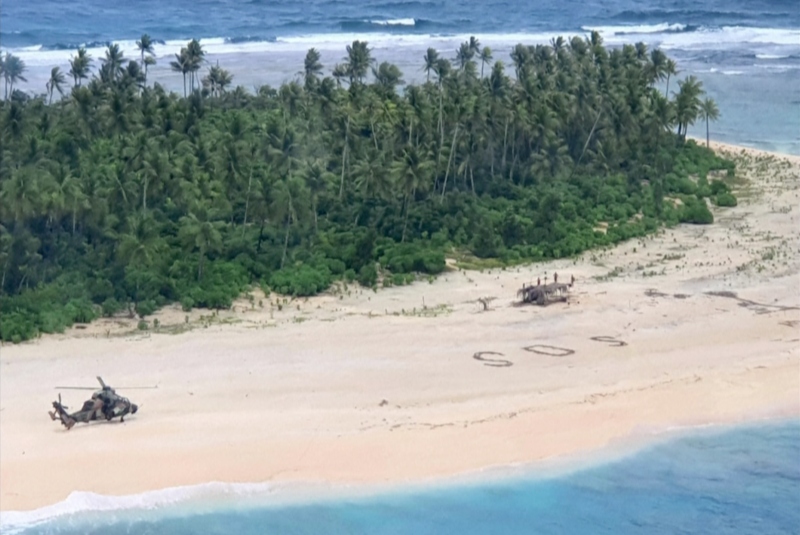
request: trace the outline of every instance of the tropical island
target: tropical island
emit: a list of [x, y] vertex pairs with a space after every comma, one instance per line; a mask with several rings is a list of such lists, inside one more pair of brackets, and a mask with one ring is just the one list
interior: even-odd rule
[[424, 58], [425, 83], [405, 85], [398, 67], [373, 59], [368, 43], [355, 40], [327, 77], [317, 51], [310, 49], [297, 79], [278, 88], [262, 87], [254, 94], [232, 86], [232, 75], [218, 65], [205, 66], [201, 43], [192, 39], [170, 65], [184, 76], [183, 96], [147, 81], [148, 67], [153, 65], [153, 40], [142, 35], [139, 58], [124, 58], [117, 45], [109, 45], [104, 57], [92, 58], [81, 48], [70, 62], [69, 77], [56, 66], [42, 96], [33, 99], [13, 88], [26, 68], [19, 59], [6, 53], [2, 63], [6, 99], [0, 105], [0, 271], [0, 340], [18, 342], [98, 318], [127, 312], [144, 320], [167, 303], [178, 302], [186, 312], [196, 307], [226, 310], [249, 287], [295, 296], [315, 296], [338, 279], [368, 287], [400, 285], [445, 271], [447, 257], [486, 267], [572, 257], [593, 247], [610, 245], [680, 223], [708, 224], [714, 220], [708, 205], [735, 206], [729, 183], [735, 174], [733, 162], [686, 138], [688, 125], [717, 118], [718, 109], [693, 76], [674, 82], [678, 67], [660, 50], [639, 43], [609, 50], [596, 32], [587, 38], [555, 39], [548, 45], [514, 47], [509, 68], [473, 37], [450, 60], [431, 48]]
[[[423, 83], [404, 87], [395, 68], [371, 61], [368, 45], [355, 42], [326, 77], [313, 50], [296, 82], [252, 93], [236, 88], [222, 66], [201, 67], [198, 42], [174, 58], [173, 70], [186, 77], [186, 94], [171, 94], [144, 75], [152, 64], [145, 37], [138, 58], [126, 61], [112, 45], [90, 79], [85, 53], [73, 57], [71, 91], [61, 70], [54, 70], [45, 95], [33, 99], [15, 89], [25, 66], [4, 56], [8, 96], [1, 109], [0, 264], [2, 271], [0, 372], [0, 528], [117, 503], [148, 507], [209, 493], [264, 492], [268, 501], [319, 490], [341, 496], [378, 487], [487, 477], [618, 455], [689, 428], [800, 416], [799, 280], [800, 158], [686, 138], [687, 124], [712, 121], [717, 112], [693, 78], [680, 79], [661, 53], [636, 46], [607, 50], [595, 35], [531, 48], [517, 47], [507, 73], [478, 42], [465, 42], [454, 63], [430, 51], [417, 74]], [[45, 414], [54, 401], [80, 409], [81, 393], [55, 386], [94, 387], [97, 375], [140, 408], [124, 421], [82, 423], [69, 430]], [[569, 300], [548, 307], [514, 306], [515, 293], [540, 279], [570, 286]]]

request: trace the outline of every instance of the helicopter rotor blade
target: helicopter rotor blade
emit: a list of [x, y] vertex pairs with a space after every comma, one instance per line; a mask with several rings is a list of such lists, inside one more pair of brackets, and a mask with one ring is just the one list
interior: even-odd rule
[[[87, 387], [65, 386], [56, 386], [55, 389], [76, 390], [98, 390], [98, 387]], [[126, 390], [156, 389], [158, 388], [158, 384], [153, 386], [142, 386], [124, 387], [115, 387], [115, 389]]]

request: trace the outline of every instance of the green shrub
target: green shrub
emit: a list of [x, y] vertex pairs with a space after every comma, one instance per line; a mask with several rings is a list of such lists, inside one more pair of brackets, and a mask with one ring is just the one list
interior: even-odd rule
[[14, 311], [16, 312], [3, 313], [0, 317], [0, 339], [3, 341], [9, 341], [16, 343], [36, 337], [39, 333], [37, 325], [38, 321], [34, 314], [22, 311]]
[[430, 274], [437, 274], [443, 272], [446, 266], [446, 259], [443, 251], [427, 250], [419, 251], [415, 256], [412, 266], [414, 271]]
[[305, 296], [315, 295], [323, 291], [329, 287], [332, 281], [331, 274], [327, 267], [313, 267], [306, 265], [301, 265], [293, 268], [285, 268], [278, 271], [274, 272], [270, 278], [270, 286], [277, 292], [284, 295]]
[[135, 309], [140, 318], [153, 314], [158, 308], [154, 300], [145, 300], [137, 303]]
[[406, 284], [406, 276], [401, 273], [397, 273], [392, 275], [391, 280], [392, 284], [396, 286], [401, 286]]
[[714, 180], [709, 183], [710, 191], [711, 195], [716, 196], [722, 193], [726, 193], [730, 191], [728, 185], [724, 182], [720, 180]]
[[181, 307], [183, 311], [188, 312], [193, 309], [195, 305], [195, 300], [188, 296], [183, 296], [180, 301]]
[[738, 203], [736, 197], [731, 193], [727, 192], [723, 192], [716, 195], [715, 200], [715, 205], [722, 207], [735, 207]]
[[701, 224], [711, 224], [714, 220], [713, 215], [710, 211], [705, 201], [697, 199], [696, 197], [688, 197], [684, 202], [684, 206], [683, 206], [679, 216], [680, 222], [684, 223]]
[[371, 264], [365, 264], [359, 271], [358, 277], [358, 281], [361, 285], [369, 288], [373, 288], [377, 282], [377, 270], [374, 264], [370, 263]]
[[118, 312], [123, 309], [123, 305], [113, 297], [109, 297], [103, 301], [101, 307], [102, 315], [106, 317], [110, 317]]

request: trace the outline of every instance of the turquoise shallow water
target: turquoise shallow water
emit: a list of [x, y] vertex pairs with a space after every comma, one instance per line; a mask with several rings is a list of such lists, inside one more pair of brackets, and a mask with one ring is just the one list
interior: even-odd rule
[[366, 534], [374, 535], [437, 534], [636, 534], [800, 534], [800, 420], [717, 430], [702, 429], [642, 450], [632, 455], [558, 476], [537, 476], [530, 472], [484, 482], [442, 484], [424, 488], [398, 489], [369, 496], [338, 498], [334, 495], [312, 501], [281, 505], [246, 506], [235, 502], [215, 508], [206, 502], [202, 507], [184, 504], [148, 510], [111, 511], [60, 517], [21, 531], [26, 534], [226, 534]]

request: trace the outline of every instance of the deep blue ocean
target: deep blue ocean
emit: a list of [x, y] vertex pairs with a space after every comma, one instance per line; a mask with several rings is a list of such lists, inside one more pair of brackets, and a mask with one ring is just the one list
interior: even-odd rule
[[[0, 10], [0, 48], [20, 56], [28, 66], [27, 81], [20, 89], [42, 93], [52, 66], [68, 70], [68, 60], [78, 45], [86, 45], [95, 58], [102, 57], [104, 44], [117, 41], [130, 59], [136, 57], [135, 40], [145, 31], [155, 39], [158, 64], [150, 76], [176, 92], [181, 86], [180, 76], [169, 71], [169, 60], [189, 38], [200, 38], [211, 64], [218, 62], [234, 74], [234, 82], [250, 89], [263, 84], [277, 85], [298, 75], [306, 49], [313, 46], [321, 50], [323, 62], [329, 69], [345, 55], [345, 46], [357, 38], [369, 41], [376, 59], [395, 62], [403, 71], [407, 82], [420, 81], [423, 52], [429, 45], [452, 57], [459, 44], [473, 34], [495, 51], [495, 58], [507, 61], [512, 45], [546, 43], [555, 35], [584, 35], [596, 28], [610, 45], [641, 41], [663, 49], [678, 61], [682, 76], [694, 74], [702, 80], [709, 95], [717, 100], [723, 117], [711, 128], [714, 139], [800, 155], [800, 0], [561, 0], [557, 2], [498, 0], [471, 3], [452, 0], [142, 0], [127, 2], [103, 0], [3, 0]], [[704, 127], [697, 124], [689, 133], [704, 138]]]
[[145, 535], [222, 534], [363, 535], [576, 534], [654, 534], [775, 535], [800, 533], [800, 420], [731, 428], [694, 430], [626, 455], [558, 475], [537, 475], [537, 468], [521, 469], [513, 475], [474, 481], [398, 488], [369, 495], [339, 496], [334, 492], [308, 500], [297, 498], [285, 503], [269, 495], [261, 498], [251, 493], [232, 500], [229, 492], [223, 505], [212, 505], [209, 499], [118, 510], [65, 514], [23, 529], [6, 526], [8, 533], [41, 534], [118, 534]]

